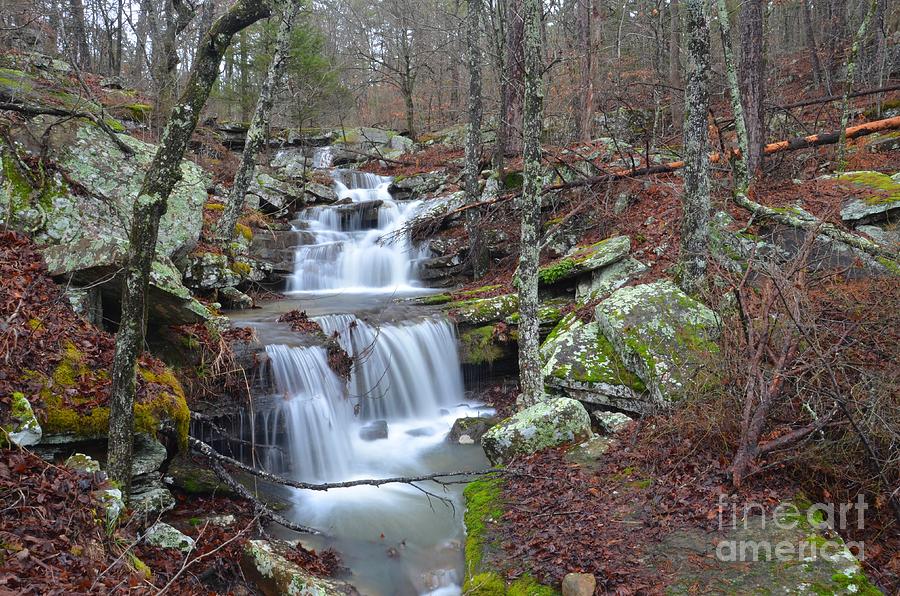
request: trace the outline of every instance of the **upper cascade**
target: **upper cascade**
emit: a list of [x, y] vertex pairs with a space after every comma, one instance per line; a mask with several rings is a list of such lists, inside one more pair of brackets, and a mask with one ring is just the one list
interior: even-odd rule
[[[395, 202], [388, 191], [392, 178], [354, 170], [334, 169], [334, 191], [343, 204], [324, 207], [314, 207], [304, 210], [295, 226], [298, 231], [309, 232], [304, 235], [306, 242], [296, 248], [294, 273], [288, 280], [288, 292], [310, 292], [337, 290], [356, 292], [390, 292], [407, 290], [417, 287], [416, 270], [419, 261], [427, 256], [426, 249], [418, 249], [412, 244], [406, 224], [421, 210], [421, 201]], [[327, 163], [327, 152], [318, 150], [314, 157], [318, 163]]]

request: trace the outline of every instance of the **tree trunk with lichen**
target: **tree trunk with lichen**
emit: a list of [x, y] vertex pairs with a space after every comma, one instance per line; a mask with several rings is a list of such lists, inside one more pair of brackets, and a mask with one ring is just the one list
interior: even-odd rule
[[710, 46], [708, 20], [705, 0], [685, 0], [684, 5], [685, 31], [687, 41], [688, 59], [685, 95], [685, 121], [683, 135], [683, 143], [685, 159], [684, 186], [682, 197], [682, 216], [680, 257], [681, 273], [680, 279], [682, 288], [689, 294], [696, 293], [704, 286], [708, 261], [710, 198], [708, 145], [710, 140], [708, 131]]
[[735, 121], [736, 134], [738, 142], [739, 154], [732, 159], [732, 166], [734, 174], [734, 187], [735, 194], [747, 193], [749, 184], [749, 169], [747, 157], [749, 153], [749, 140], [745, 116], [741, 99], [741, 94], [733, 52], [731, 40], [730, 21], [726, 4], [726, 0], [717, 0], [718, 16], [723, 48], [725, 67], [730, 99]]
[[861, 47], [865, 40], [869, 28], [877, 9], [878, 0], [870, 0], [869, 7], [853, 41], [847, 60], [844, 93], [841, 108], [841, 136], [838, 143], [837, 152], [837, 164], [840, 171], [844, 170], [846, 166], [846, 130], [849, 122], [850, 112], [850, 99], [857, 69], [857, 59], [860, 53]]
[[224, 15], [215, 22], [201, 44], [186, 89], [174, 108], [134, 204], [129, 241], [129, 249], [125, 264], [120, 327], [117, 334], [110, 395], [110, 422], [107, 472], [112, 479], [120, 484], [126, 494], [130, 488], [133, 442], [136, 362], [144, 342], [149, 277], [156, 247], [160, 219], [166, 211], [168, 198], [180, 177], [181, 160], [219, 71], [220, 62], [234, 35], [251, 24], [270, 15], [269, 5], [262, 0], [238, 0]]
[[[479, 182], [481, 166], [481, 132], [483, 112], [481, 70], [482, 52], [480, 42], [480, 32], [482, 13], [482, 0], [468, 0], [466, 20], [466, 41], [468, 45], [469, 93], [468, 105], [469, 126], [465, 149], [466, 157], [464, 172], [466, 199], [469, 204], [480, 201]], [[468, 258], [472, 265], [473, 278], [477, 279], [484, 274], [486, 267], [486, 257], [481, 229], [481, 212], [477, 209], [470, 209], [466, 215], [466, 226], [469, 242], [469, 253]]]
[[524, 66], [523, 61], [523, 37], [524, 33], [523, 6], [522, 0], [505, 0], [506, 16], [506, 33], [504, 42], [505, 72], [501, 72], [501, 85], [499, 119], [494, 158], [494, 169], [501, 170], [505, 157], [510, 154], [517, 154], [522, 151], [522, 132], [521, 125], [522, 119]]
[[532, 405], [543, 399], [544, 391], [539, 348], [538, 290], [539, 231], [541, 207], [542, 181], [541, 147], [543, 106], [543, 82], [542, 37], [541, 28], [542, 4], [540, 0], [525, 0], [524, 5], [525, 90], [523, 127], [524, 139], [524, 171], [523, 190], [520, 200], [521, 224], [520, 257], [518, 280], [520, 302], [519, 339], [519, 368], [522, 406]]
[[235, 238], [237, 224], [243, 208], [245, 196], [252, 182], [255, 171], [257, 155], [264, 145], [266, 136], [266, 127], [269, 120], [274, 101], [276, 89], [283, 73], [285, 65], [289, 56], [292, 28], [302, 4], [301, 0], [290, 0], [284, 4], [277, 36], [275, 52], [260, 90], [259, 98], [249, 126], [239, 167], [235, 175], [232, 188], [227, 199], [223, 213], [217, 227], [217, 236], [220, 241], [227, 242]]

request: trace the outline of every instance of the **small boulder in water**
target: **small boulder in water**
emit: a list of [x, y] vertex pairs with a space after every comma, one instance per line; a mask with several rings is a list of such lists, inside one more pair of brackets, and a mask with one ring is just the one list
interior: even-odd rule
[[493, 426], [500, 421], [495, 417], [464, 417], [456, 420], [453, 425], [446, 439], [451, 443], [468, 444], [479, 443], [483, 435]]
[[428, 427], [423, 427], [406, 431], [406, 435], [413, 437], [420, 437], [433, 436], [435, 433], [435, 429]]
[[388, 438], [388, 426], [386, 420], [376, 420], [361, 428], [359, 432], [359, 437], [365, 441], [373, 441]]

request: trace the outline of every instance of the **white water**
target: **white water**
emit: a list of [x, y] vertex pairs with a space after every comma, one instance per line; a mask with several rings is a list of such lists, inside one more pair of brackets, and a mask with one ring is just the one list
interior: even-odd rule
[[[274, 406], [256, 413], [253, 425], [256, 443], [267, 446], [256, 450], [258, 463], [271, 471], [305, 481], [316, 482], [417, 475], [487, 466], [481, 447], [448, 444], [444, 439], [458, 417], [479, 415], [479, 409], [466, 405], [455, 328], [448, 320], [427, 318], [376, 324], [366, 316], [344, 313], [356, 310], [373, 311], [373, 303], [388, 304], [396, 292], [423, 292], [416, 280], [417, 260], [424, 256], [414, 248], [404, 227], [421, 208], [421, 202], [395, 202], [387, 191], [392, 179], [338, 168], [333, 171], [335, 192], [347, 204], [309, 208], [300, 213], [296, 227], [306, 244], [297, 247], [295, 272], [288, 280], [289, 300], [278, 304], [278, 309], [312, 309], [326, 336], [334, 336], [354, 360], [351, 378], [345, 384], [328, 366], [327, 351], [319, 346], [290, 346], [295, 336], [267, 318], [255, 323], [272, 335], [267, 350], [276, 391]], [[294, 521], [326, 531], [327, 537], [303, 538], [313, 548], [336, 547], [353, 576], [348, 578], [364, 595], [459, 595], [463, 570], [461, 513], [464, 507], [459, 486], [450, 489], [426, 482], [415, 487], [404, 484], [356, 487], [323, 491], [288, 491], [292, 508], [284, 513]], [[368, 424], [387, 423], [387, 438], [364, 440], [359, 432]], [[328, 168], [333, 156], [328, 148], [320, 148], [313, 155], [314, 168]], [[455, 509], [427, 497], [418, 489], [426, 489], [453, 501]]]
[[300, 214], [299, 228], [308, 232], [313, 242], [297, 247], [295, 254], [295, 272], [288, 280], [288, 292], [316, 292], [340, 290], [344, 292], [406, 292], [418, 287], [415, 273], [418, 261], [427, 255], [413, 246], [405, 226], [421, 209], [421, 201], [395, 202], [388, 191], [392, 178], [350, 170], [334, 170], [334, 189], [340, 200], [349, 200], [350, 204], [309, 208]]

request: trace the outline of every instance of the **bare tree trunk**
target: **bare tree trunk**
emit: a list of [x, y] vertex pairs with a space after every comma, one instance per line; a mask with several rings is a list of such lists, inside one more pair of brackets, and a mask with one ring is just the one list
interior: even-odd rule
[[745, 0], [741, 3], [740, 22], [740, 31], [741, 53], [739, 70], [744, 111], [748, 138], [747, 173], [751, 178], [757, 175], [763, 160], [762, 148], [765, 144], [765, 114], [764, 110], [765, 88], [765, 73], [763, 39], [763, 0]]
[[685, 0], [685, 30], [688, 52], [688, 63], [685, 96], [686, 115], [683, 136], [685, 160], [684, 185], [682, 202], [683, 210], [681, 232], [681, 285], [687, 293], [695, 293], [705, 286], [708, 257], [710, 202], [708, 146], [709, 142], [708, 121], [709, 99], [710, 42], [705, 0]]
[[810, 5], [811, 0], [801, 0], [803, 21], [804, 25], [807, 49], [809, 53], [816, 87], [821, 87], [824, 85], [828, 94], [831, 94], [830, 82], [829, 78], [824, 75], [818, 52], [815, 34], [812, 22], [812, 17]]
[[135, 30], [136, 41], [135, 42], [135, 49], [130, 70], [132, 79], [139, 88], [143, 78], [144, 69], [147, 57], [147, 49], [149, 12], [153, 7], [148, 8], [149, 2], [146, 0], [142, 0], [139, 4], [139, 15]]
[[869, 0], [869, 7], [862, 21], [854, 39], [847, 59], [846, 74], [844, 90], [844, 97], [842, 101], [841, 116], [841, 134], [837, 149], [837, 164], [840, 171], [844, 170], [846, 166], [845, 152], [846, 148], [846, 129], [849, 123], [850, 111], [850, 98], [857, 68], [857, 59], [871, 23], [877, 8], [878, 0]]
[[[886, 0], [879, 0], [874, 22], [873, 26], [875, 34], [875, 42], [874, 61], [871, 78], [875, 87], [880, 88], [884, 85], [885, 73], [885, 69], [887, 65], [887, 40], [885, 26]], [[882, 103], [883, 95], [879, 93], [876, 97], [876, 109], [877, 117], [880, 118], [882, 114]]]
[[71, 32], [73, 47], [72, 51], [73, 59], [81, 70], [88, 71], [92, 71], [91, 56], [87, 41], [87, 34], [84, 10], [84, 6], [82, 0], [70, 0], [70, 10], [72, 22], [71, 28]]
[[593, 13], [592, 0], [577, 0], [577, 12], [576, 21], [578, 44], [580, 54], [580, 86], [576, 136], [578, 140], [587, 141], [591, 140], [593, 116], [594, 92], [592, 33], [592, 19]]
[[270, 117], [277, 89], [283, 73], [290, 51], [292, 29], [302, 4], [302, 0], [289, 0], [285, 5], [277, 35], [275, 52], [266, 74], [247, 134], [239, 168], [235, 174], [232, 188], [217, 227], [217, 236], [224, 244], [235, 237], [237, 223], [243, 209], [245, 196], [253, 179], [256, 163], [256, 158], [266, 139], [266, 130]]
[[239, 35], [238, 47], [239, 53], [239, 91], [240, 113], [240, 121], [242, 126], [250, 121], [251, 111], [253, 105], [249, 78], [250, 74], [249, 53], [249, 43], [246, 31], [242, 31]]
[[726, 0], [717, 0], [718, 16], [722, 41], [728, 87], [732, 110], [734, 114], [739, 153], [732, 161], [732, 165], [734, 173], [734, 191], [735, 195], [747, 193], [749, 185], [748, 154], [749, 138], [747, 130], [746, 119], [741, 99], [741, 94], [733, 52], [730, 24]]
[[495, 150], [494, 168], [500, 170], [505, 155], [521, 153], [523, 147], [522, 130], [521, 125], [523, 114], [524, 81], [523, 44], [524, 31], [523, 0], [506, 0], [506, 34], [504, 47], [505, 59], [505, 72], [502, 73], [500, 119]]
[[[483, 110], [482, 101], [482, 74], [481, 70], [482, 56], [480, 31], [482, 14], [482, 0], [468, 0], [466, 20], [466, 42], [468, 46], [469, 96], [468, 102], [469, 126], [466, 144], [466, 160], [464, 174], [467, 203], [479, 202], [479, 181], [481, 166], [481, 134]], [[477, 279], [483, 275], [486, 267], [486, 258], [481, 230], [481, 212], [477, 209], [469, 209], [466, 215], [466, 225], [469, 241], [469, 257], [473, 270], [473, 278]]]
[[126, 495], [130, 489], [133, 445], [136, 361], [143, 345], [146, 323], [146, 300], [150, 270], [154, 257], [160, 220], [167, 208], [167, 200], [179, 178], [182, 157], [217, 76], [222, 57], [236, 32], [270, 15], [269, 5], [262, 0], [237, 0], [223, 16], [216, 21], [201, 45], [185, 91], [173, 109], [169, 124], [165, 129], [158, 149], [148, 169], [134, 205], [129, 240], [129, 249], [125, 265], [120, 328], [117, 334], [110, 395], [110, 420], [107, 470], [111, 479], [119, 483]]
[[678, 0], [671, 0], [669, 9], [670, 17], [669, 62], [669, 84], [671, 88], [669, 94], [673, 124], [676, 130], [682, 127], [684, 115], [682, 94], [678, 89], [682, 86], [680, 62], [680, 32], [681, 26]]
[[176, 98], [179, 60], [177, 53], [177, 37], [187, 26], [194, 15], [193, 8], [180, 0], [165, 0], [164, 26], [158, 39], [154, 39], [154, 45], [159, 45], [159, 52], [155, 47], [153, 63], [155, 68], [155, 78], [159, 90], [154, 108], [154, 124], [157, 129], [161, 129], [161, 125], [168, 117]]
[[519, 369], [522, 404], [527, 406], [539, 402], [544, 395], [539, 348], [538, 290], [539, 233], [541, 208], [542, 182], [542, 151], [541, 147], [543, 108], [543, 67], [541, 23], [542, 15], [542, 0], [524, 0], [524, 47], [525, 87], [523, 128], [524, 136], [524, 177], [520, 208], [521, 216], [520, 262], [518, 272], [518, 281], [520, 302], [519, 341]]

